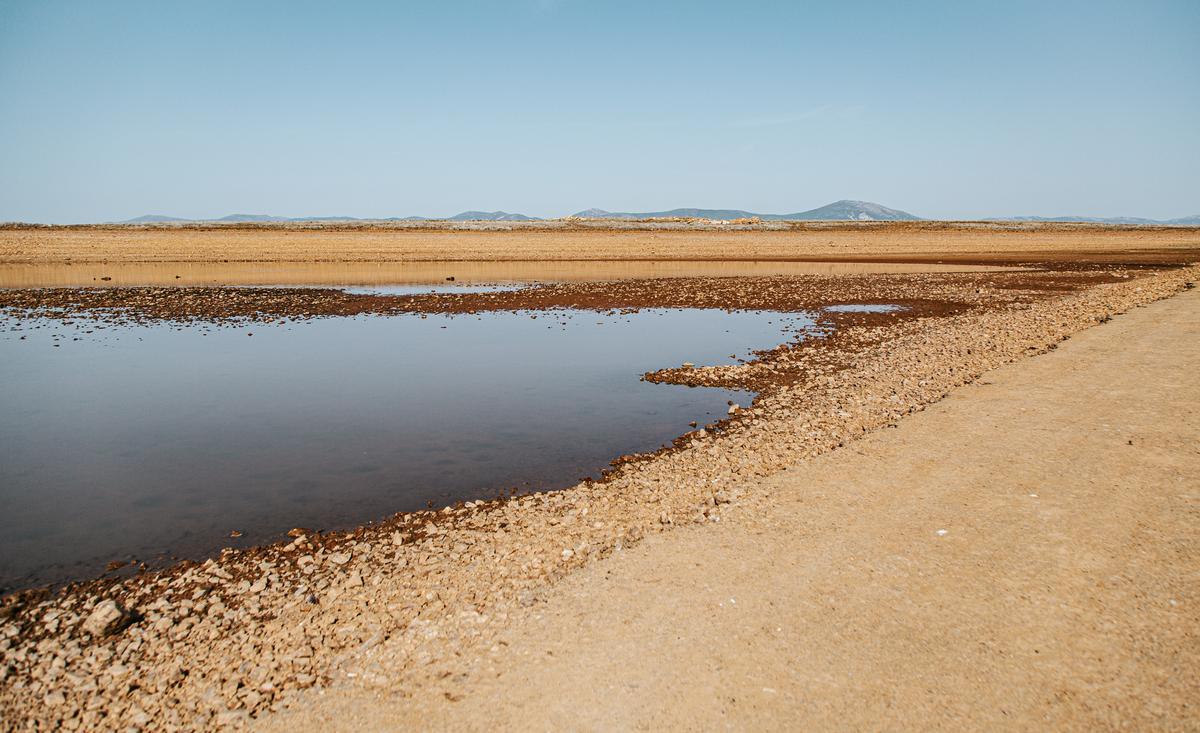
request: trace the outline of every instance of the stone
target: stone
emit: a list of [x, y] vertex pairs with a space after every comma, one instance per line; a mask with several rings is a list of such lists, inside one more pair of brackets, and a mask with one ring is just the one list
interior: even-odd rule
[[350, 553], [332, 553], [329, 557], [329, 561], [337, 565], [344, 565], [350, 561], [351, 557]]
[[95, 637], [100, 637], [108, 635], [117, 631], [125, 625], [129, 619], [129, 614], [114, 601], [109, 598], [97, 604], [82, 626], [83, 630]]

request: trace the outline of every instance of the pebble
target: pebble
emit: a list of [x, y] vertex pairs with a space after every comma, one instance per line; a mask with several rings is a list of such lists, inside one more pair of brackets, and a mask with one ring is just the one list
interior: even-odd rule
[[82, 625], [83, 630], [95, 637], [103, 637], [119, 629], [129, 616], [116, 602], [109, 598], [98, 603]]

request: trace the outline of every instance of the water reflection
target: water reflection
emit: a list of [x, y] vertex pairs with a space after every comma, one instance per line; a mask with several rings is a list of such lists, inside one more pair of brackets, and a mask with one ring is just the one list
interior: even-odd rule
[[796, 337], [811, 321], [774, 313], [729, 313], [713, 310], [652, 310], [609, 316], [581, 310], [460, 316], [331, 318], [291, 325], [100, 327], [91, 322], [61, 323], [0, 319], [0, 586], [93, 575], [111, 559], [167, 552], [195, 556], [227, 546], [231, 529], [245, 533], [239, 543], [268, 541], [294, 526], [330, 528], [357, 524], [395, 511], [490, 495], [515, 487], [538, 489], [566, 486], [601, 469], [617, 455], [653, 449], [688, 430], [688, 422], [723, 418], [727, 399], [747, 404], [750, 394], [644, 383], [638, 378], [647, 371], [683, 363], [723, 363]]

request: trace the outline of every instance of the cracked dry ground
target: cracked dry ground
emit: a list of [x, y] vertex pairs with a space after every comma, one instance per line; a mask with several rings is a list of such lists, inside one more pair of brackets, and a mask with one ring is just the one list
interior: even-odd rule
[[1129, 309], [1174, 294], [1195, 282], [1196, 268], [1132, 269], [1109, 267], [970, 274], [661, 280], [545, 286], [517, 292], [382, 298], [321, 290], [189, 288], [167, 289], [8, 291], [0, 295], [0, 306], [14, 312], [66, 319], [235, 323], [370, 313], [475, 312], [486, 310], [565, 308], [612, 310], [668, 306], [808, 310], [836, 303], [882, 302], [908, 305], [902, 314], [826, 314], [824, 336], [765, 352], [747, 364], [666, 370], [646, 375], [652, 380], [749, 388], [760, 393], [752, 407], [683, 437], [670, 450], [621, 458], [603, 479], [560, 491], [400, 515], [347, 532], [301, 532], [288, 543], [247, 550], [123, 579], [103, 579], [58, 590], [22, 592], [5, 598], [0, 623], [0, 716], [8, 729], [156, 730], [240, 727], [293, 701], [306, 688], [348, 683], [401, 695], [457, 695], [457, 687], [507, 652], [500, 638], [509, 621], [538, 604], [541, 593], [569, 572], [680, 524], [733, 521], [756, 506], [747, 483], [831, 450], [920, 409], [994, 367], [1050, 349], [1072, 334]]

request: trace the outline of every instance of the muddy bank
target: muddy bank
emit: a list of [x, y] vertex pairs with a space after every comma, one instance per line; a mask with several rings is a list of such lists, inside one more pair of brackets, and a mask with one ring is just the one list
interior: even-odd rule
[[166, 262], [76, 263], [0, 262], [0, 288], [196, 286], [268, 285], [339, 286], [416, 284], [443, 285], [591, 281], [688, 277], [743, 277], [754, 276], [986, 271], [1008, 269], [1004, 266], [959, 264], [874, 262], [827, 262], [642, 260], [614, 261], [507, 261], [331, 262]]
[[545, 284], [516, 290], [396, 296], [354, 293], [332, 288], [168, 287], [0, 289], [0, 309], [30, 317], [93, 319], [124, 323], [165, 321], [256, 322], [336, 316], [422, 314], [466, 314], [491, 311], [542, 310], [561, 308], [612, 311], [642, 308], [717, 308], [736, 310], [810, 311], [842, 303], [899, 303], [908, 307], [909, 316], [929, 315], [972, 306], [994, 306], [1132, 277], [1137, 270], [1109, 267], [1090, 270], [1029, 270], [993, 272], [843, 275], [835, 277], [811, 275], [740, 277], [667, 278]]
[[[286, 703], [295, 690], [324, 683], [369, 649], [386, 644], [392, 666], [356, 673], [358, 682], [414, 695], [462, 672], [459, 653], [504, 653], [493, 641], [511, 609], [537, 602], [539, 592], [574, 567], [678, 523], [719, 521], [725, 504], [739, 501], [743, 482], [836, 447], [924, 406], [994, 366], [1054, 347], [1058, 341], [1115, 313], [1178, 292], [1198, 276], [1193, 270], [1114, 274], [1073, 283], [1062, 274], [1046, 273], [1040, 290], [1021, 280], [991, 286], [969, 279], [946, 284], [883, 283], [872, 300], [955, 303], [943, 313], [915, 309], [915, 315], [839, 314], [838, 330], [801, 348], [775, 350], [750, 363], [657, 377], [763, 385], [753, 409], [736, 410], [718, 430], [697, 430], [670, 451], [624, 461], [602, 482], [586, 482], [565, 491], [407, 514], [342, 534], [297, 531], [291, 544], [224, 553], [220, 558], [127, 579], [80, 584], [58, 594], [27, 593], [5, 598], [0, 625], [0, 713], [21, 727], [92, 730], [97, 728], [194, 729], [233, 725]], [[544, 307], [634, 307], [620, 291], [604, 299], [597, 290], [549, 290]], [[711, 291], [682, 283], [665, 286], [661, 298], [707, 299]], [[464, 310], [502, 305], [506, 293], [462, 295]], [[735, 297], [748, 304], [766, 298], [748, 286]], [[249, 318], [245, 306], [216, 312]], [[863, 301], [869, 283], [862, 291], [839, 302]], [[161, 312], [148, 302], [140, 317]], [[790, 297], [781, 283], [774, 298]]]

